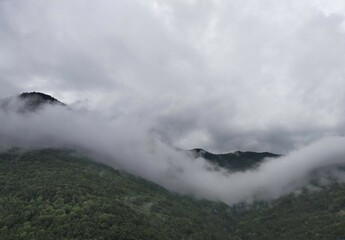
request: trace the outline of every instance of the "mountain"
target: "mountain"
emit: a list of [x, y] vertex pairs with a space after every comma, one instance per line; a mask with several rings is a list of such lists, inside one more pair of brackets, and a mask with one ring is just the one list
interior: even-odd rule
[[345, 184], [334, 183], [326, 187], [320, 187], [318, 191], [303, 190], [300, 194], [290, 194], [269, 202], [255, 202], [251, 204], [241, 203], [234, 206], [228, 206], [221, 203], [195, 199], [170, 192], [155, 184], [121, 171], [116, 170], [80, 155], [71, 150], [46, 149], [26, 151], [19, 149], [13, 149], [0, 154], [0, 239], [123, 239], [160, 239], [186, 239], [239, 240], [276, 239], [283, 240], [326, 239], [332, 240], [345, 238]]
[[19, 100], [20, 99], [26, 101], [28, 107], [35, 107], [33, 108], [40, 106], [44, 104], [62, 105], [66, 105], [53, 97], [49, 95], [39, 92], [25, 92], [18, 95]]
[[220, 154], [216, 154], [197, 148], [199, 149], [194, 149], [190, 150], [195, 157], [202, 157], [212, 163], [217, 165], [217, 166], [225, 168], [231, 171], [243, 171], [255, 168], [261, 164], [266, 158], [276, 158], [282, 155], [266, 152], [245, 152], [237, 151], [233, 153]]
[[[271, 201], [254, 201], [250, 203], [243, 202], [232, 206], [219, 202], [213, 202], [172, 193], [156, 184], [122, 171], [116, 170], [97, 161], [101, 159], [91, 159], [73, 150], [61, 149], [50, 149], [28, 150], [15, 148], [0, 152], [0, 240], [15, 239], [117, 239], [121, 240], [172, 239], [252, 240], [263, 239], [295, 240], [314, 239], [337, 240], [345, 239], [345, 184], [323, 177], [321, 181], [328, 180], [328, 185], [318, 185], [318, 180], [311, 184], [313, 188], [303, 188], [297, 193], [292, 193]], [[197, 157], [202, 157], [219, 167], [224, 167], [233, 172], [256, 168], [267, 158], [280, 157], [274, 153], [238, 152], [223, 154], [214, 154], [201, 149], [194, 149], [188, 152]], [[24, 93], [7, 101], [7, 109], [11, 108], [13, 103], [19, 102], [23, 112], [38, 110], [48, 104], [67, 106], [49, 95], [34, 92]]]
[[20, 112], [30, 112], [38, 110], [43, 107], [47, 105], [54, 105], [65, 106], [67, 105], [63, 103], [51, 96], [40, 92], [25, 92], [23, 93], [22, 93], [17, 96], [8, 98], [1, 101], [0, 102], [0, 106], [3, 110], [8, 111], [13, 109]]
[[[233, 153], [219, 154], [215, 154], [198, 148], [188, 151], [195, 157], [202, 157], [219, 167], [225, 168], [230, 171], [243, 171], [255, 168], [261, 164], [266, 158], [272, 158], [279, 157], [280, 155], [267, 152], [258, 153], [256, 152], [245, 152], [237, 151]], [[0, 102], [0, 106], [6, 110], [15, 109], [20, 112], [33, 112], [38, 110], [43, 107], [49, 105], [68, 106], [55, 98], [47, 94], [39, 92], [24, 92], [15, 97], [11, 97]]]

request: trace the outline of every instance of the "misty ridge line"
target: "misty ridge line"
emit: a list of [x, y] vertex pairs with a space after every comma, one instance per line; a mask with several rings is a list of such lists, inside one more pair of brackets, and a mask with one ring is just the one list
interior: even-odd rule
[[[233, 204], [243, 201], [247, 201], [276, 198], [284, 194], [293, 192], [308, 184], [313, 177], [312, 173], [320, 169], [345, 164], [345, 138], [336, 136], [323, 139], [278, 158], [273, 159], [267, 158], [258, 168], [241, 172], [230, 172], [225, 169], [217, 167], [201, 157], [195, 158], [192, 154], [181, 151], [159, 140], [152, 135], [152, 122], [140, 122], [136, 119], [120, 116], [109, 119], [102, 113], [68, 108], [62, 105], [53, 105], [45, 104], [36, 111], [24, 112], [18, 111], [26, 103], [17, 99], [12, 99], [8, 111], [0, 111], [0, 144], [3, 151], [14, 146], [24, 148], [72, 148], [91, 155], [97, 160], [115, 168], [122, 169], [156, 183], [172, 191], [197, 197]], [[345, 179], [342, 173], [337, 172], [336, 178], [341, 182]]]
[[[267, 151], [285, 154], [295, 148], [330, 134], [344, 134], [343, 98], [344, 78], [345, 49], [344, 15], [344, 1], [325, 1], [320, 5], [314, 1], [269, 1], [265, 4], [255, 1], [153, 1], [107, 1], [98, 2], [70, 1], [62, 0], [53, 4], [48, 1], [27, 2], [23, 1], [1, 8], [1, 32], [4, 39], [1, 48], [4, 61], [0, 66], [2, 79], [1, 94], [14, 94], [24, 87], [45, 89], [72, 101], [91, 96], [93, 107], [104, 107], [113, 104], [114, 112], [149, 116], [153, 120], [157, 120], [157, 129], [162, 129], [161, 137], [169, 140], [178, 146], [197, 147], [203, 146], [217, 152], [241, 150]], [[275, 15], [278, 9], [292, 9]], [[137, 21], [132, 18], [127, 12], [137, 16]], [[87, 10], [93, 15], [85, 19]], [[255, 14], [248, 14], [248, 9]], [[28, 34], [33, 38], [27, 39]]]

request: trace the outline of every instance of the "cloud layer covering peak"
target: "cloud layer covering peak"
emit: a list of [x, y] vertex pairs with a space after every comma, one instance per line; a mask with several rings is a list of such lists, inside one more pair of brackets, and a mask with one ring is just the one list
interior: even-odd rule
[[96, 109], [105, 109], [114, 116], [121, 115], [150, 123], [151, 130], [158, 137], [176, 146], [187, 148], [201, 147], [216, 152], [227, 152], [233, 150], [271, 151], [278, 153], [286, 153], [327, 136], [343, 136], [345, 131], [344, 118], [345, 88], [345, 44], [344, 23], [345, 3], [340, 0], [329, 1], [321, 0], [314, 1], [250, 0], [171, 1], [167, 0], [102, 1], [64, 0], [59, 1], [29, 0], [0, 1], [0, 79], [1, 85], [0, 94], [5, 97], [24, 91], [44, 91], [67, 103], [75, 102]]
[[15, 110], [23, 108], [23, 102], [12, 100], [5, 111], [0, 111], [0, 150], [3, 151], [14, 146], [24, 149], [59, 148], [74, 149], [112, 167], [123, 170], [154, 182], [172, 191], [197, 197], [224, 202], [230, 204], [246, 201], [269, 199], [300, 190], [304, 187], [308, 186], [315, 176], [323, 178], [328, 181], [330, 176], [340, 181], [345, 181], [344, 172], [337, 171], [337, 167], [345, 165], [345, 137], [335, 137], [325, 138], [282, 157], [274, 159], [267, 159], [256, 169], [243, 172], [229, 172], [212, 164], [201, 157], [196, 158], [186, 151], [178, 150], [173, 146], [158, 140], [149, 122], [143, 122], [123, 115], [111, 118], [97, 111], [89, 111], [73, 109], [62, 105], [48, 105], [40, 108], [33, 112]]

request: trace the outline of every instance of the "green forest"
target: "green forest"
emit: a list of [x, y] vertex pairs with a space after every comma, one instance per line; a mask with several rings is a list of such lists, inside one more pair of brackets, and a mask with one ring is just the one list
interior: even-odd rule
[[312, 192], [305, 189], [299, 194], [290, 194], [269, 202], [256, 202], [252, 204], [243, 203], [231, 206], [218, 202], [212, 202], [172, 193], [157, 185], [122, 171], [116, 170], [69, 150], [46, 149], [25, 151], [20, 149], [12, 149], [0, 154], [0, 239], [121, 239], [125, 240], [154, 239], [231, 239], [235, 240], [256, 239], [327, 239], [338, 240], [345, 239], [345, 185], [336, 183]]

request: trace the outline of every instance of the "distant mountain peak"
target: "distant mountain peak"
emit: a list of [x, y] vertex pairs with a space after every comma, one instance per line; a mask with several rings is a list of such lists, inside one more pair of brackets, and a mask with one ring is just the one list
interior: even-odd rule
[[58, 104], [66, 105], [55, 98], [47, 94], [39, 92], [24, 92], [17, 96], [20, 99], [32, 101], [33, 101], [39, 104], [43, 103]]
[[46, 105], [55, 105], [66, 106], [66, 105], [55, 98], [47, 94], [39, 92], [24, 92], [14, 97], [10, 97], [6, 99], [2, 99], [0, 102], [0, 106], [3, 110], [7, 111], [16, 110], [14, 111], [25, 112], [30, 112], [35, 111], [41, 108]]
[[66, 105], [55, 98], [47, 94], [39, 92], [24, 92], [19, 95], [18, 96], [19, 99], [25, 101], [25, 107], [29, 110], [36, 110], [42, 106], [46, 104], [59, 105], [64, 106]]
[[212, 153], [200, 148], [196, 148], [189, 151], [197, 158], [201, 157], [205, 159], [213, 164], [217, 165], [217, 166], [225, 168], [231, 171], [244, 171], [258, 167], [266, 158], [276, 158], [280, 156], [279, 154], [269, 153], [271, 152], [265, 152], [237, 151], [229, 153], [217, 154]]

